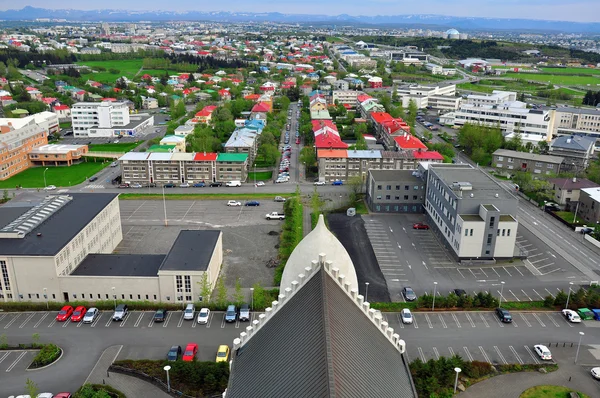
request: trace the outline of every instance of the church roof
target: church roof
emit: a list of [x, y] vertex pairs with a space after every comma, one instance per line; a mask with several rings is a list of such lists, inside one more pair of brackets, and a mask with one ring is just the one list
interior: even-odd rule
[[356, 288], [351, 289], [340, 276], [335, 264], [324, 259], [332, 258], [321, 255], [319, 261], [310, 262], [305, 258], [304, 265], [309, 264], [302, 275], [298, 275], [292, 288], [287, 288], [276, 303], [263, 314], [234, 341], [231, 372], [226, 393], [227, 398], [249, 398], [278, 397], [295, 398], [348, 397], [417, 398], [408, 366], [404, 357], [405, 345], [375, 310], [370, 309]]

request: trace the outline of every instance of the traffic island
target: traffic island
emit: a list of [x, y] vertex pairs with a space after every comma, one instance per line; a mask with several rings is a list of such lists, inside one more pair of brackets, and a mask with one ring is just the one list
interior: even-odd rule
[[63, 350], [59, 347], [54, 344], [44, 344], [32, 362], [28, 367], [27, 370], [37, 370], [45, 368], [50, 366], [56, 362], [61, 358], [63, 354]]
[[538, 386], [532, 387], [523, 392], [520, 396], [520, 398], [539, 398], [556, 397], [579, 398], [591, 398], [587, 395], [576, 391], [570, 388], [560, 386], [546, 385], [542, 385]]

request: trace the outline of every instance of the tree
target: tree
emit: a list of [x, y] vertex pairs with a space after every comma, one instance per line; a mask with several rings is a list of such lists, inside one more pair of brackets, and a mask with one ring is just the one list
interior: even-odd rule
[[253, 286], [253, 307], [257, 309], [263, 309], [265, 308], [267, 303], [266, 304], [264, 289], [261, 285], [261, 284], [257, 282]]
[[1, 77], [5, 77], [7, 73], [7, 68], [4, 62], [0, 62], [0, 75]]
[[34, 383], [31, 379], [27, 378], [26, 383], [26, 388], [27, 394], [31, 397], [37, 397], [39, 393], [39, 389], [35, 382]]
[[216, 303], [217, 307], [218, 307], [222, 309], [226, 306], [228, 297], [227, 293], [227, 289], [225, 285], [225, 276], [223, 275], [218, 279], [217, 284], [217, 292]]
[[187, 81], [189, 83], [194, 83], [195, 81], [195, 77], [194, 79], [193, 73], [189, 73]]
[[409, 102], [407, 119], [407, 123], [412, 127], [414, 127], [418, 110], [417, 106], [415, 101], [411, 99]]
[[239, 278], [236, 279], [235, 288], [235, 292], [233, 298], [234, 303], [238, 306], [240, 306], [244, 301], [244, 292], [243, 294], [241, 283]]
[[533, 181], [532, 177], [530, 173], [520, 171], [516, 171], [513, 176], [512, 179], [513, 183], [518, 186], [520, 191], [530, 191], [532, 186], [532, 181]]
[[519, 151], [522, 149], [522, 143], [521, 134], [519, 133], [514, 133], [513, 137], [509, 140], [505, 142], [504, 147], [505, 149]]
[[358, 175], [359, 176], [353, 176], [349, 178], [347, 183], [349, 191], [350, 191], [350, 202], [353, 203], [355, 202], [359, 194], [362, 193], [363, 189], [363, 180], [362, 176]]
[[299, 159], [306, 167], [310, 167], [315, 165], [316, 161], [317, 161], [314, 149], [310, 147], [303, 147], [300, 152], [300, 156]]
[[315, 186], [313, 190], [313, 193], [311, 197], [311, 208], [313, 213], [317, 215], [321, 213], [325, 202], [323, 199], [321, 199], [319, 194]]
[[212, 290], [209, 279], [208, 278], [208, 273], [204, 272], [201, 277], [199, 282], [196, 282], [199, 284], [200, 288], [200, 294], [202, 298], [200, 301], [210, 304]]

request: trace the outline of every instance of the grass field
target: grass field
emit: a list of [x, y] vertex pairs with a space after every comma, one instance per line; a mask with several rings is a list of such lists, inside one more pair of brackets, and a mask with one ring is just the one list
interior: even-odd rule
[[[152, 76], [160, 77], [164, 75], [165, 74], [165, 70], [153, 69], [145, 69], [137, 76], [140, 77], [145, 74], [148, 74]], [[184, 72], [179, 72], [172, 70], [167, 70], [168, 75], [178, 75]]]
[[[544, 385], [540, 385], [528, 389], [520, 395], [520, 398], [568, 398], [570, 392], [575, 392], [573, 389], [565, 387], [559, 386]], [[582, 393], [578, 393], [580, 398], [589, 398], [588, 396]]]
[[546, 73], [553, 74], [557, 74], [578, 75], [582, 74], [593, 75], [600, 75], [600, 69], [588, 68], [583, 68], [570, 67], [566, 68], [538, 68]]
[[590, 76], [579, 76], [555, 74], [550, 74], [520, 73], [508, 72], [507, 77], [538, 81], [545, 83], [551, 82], [552, 84], [563, 85], [600, 85], [600, 75]]
[[253, 182], [254, 180], [259, 181], [271, 180], [272, 178], [273, 173], [271, 172], [259, 172], [253, 173], [255, 172], [249, 172], [248, 175], [247, 181], [249, 182]]
[[89, 151], [92, 152], [126, 152], [130, 151], [138, 146], [141, 142], [135, 142], [133, 143], [129, 143], [107, 144], [92, 144], [88, 145]]
[[[48, 167], [46, 174], [46, 185], [54, 185], [60, 188], [79, 184], [109, 165], [110, 162], [86, 162], [67, 167]], [[0, 188], [14, 188], [18, 186], [25, 188], [44, 188], [44, 173], [45, 167], [34, 167], [26, 170], [6, 180], [0, 182]]]
[[[128, 60], [91, 61], [78, 62], [79, 65], [85, 65], [93, 68], [96, 66], [101, 66], [107, 69], [105, 72], [91, 73], [84, 76], [92, 80], [105, 83], [114, 83], [119, 77], [124, 76], [132, 80], [142, 66], [142, 59], [130, 59]], [[119, 74], [113, 74], [108, 71], [111, 68], [119, 70]]]

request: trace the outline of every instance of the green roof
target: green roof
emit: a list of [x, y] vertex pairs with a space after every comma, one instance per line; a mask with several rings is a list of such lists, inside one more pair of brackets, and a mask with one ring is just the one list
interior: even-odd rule
[[217, 158], [217, 162], [244, 162], [248, 159], [248, 154], [246, 153], [219, 153]]
[[99, 99], [104, 98], [100, 95], [91, 93], [89, 94], [88, 94], [90, 98], [97, 99]]
[[207, 92], [205, 93], [213, 93], [217, 92], [215, 90], [207, 89], [203, 91]]
[[175, 100], [179, 100], [183, 98], [177, 95], [173, 94], [172, 96], [171, 94], [171, 98]]
[[29, 111], [25, 109], [15, 109], [11, 111], [11, 113], [16, 114], [29, 114]]
[[168, 153], [172, 152], [175, 147], [175, 145], [152, 145], [152, 146], [148, 148], [148, 152], [155, 152]]

